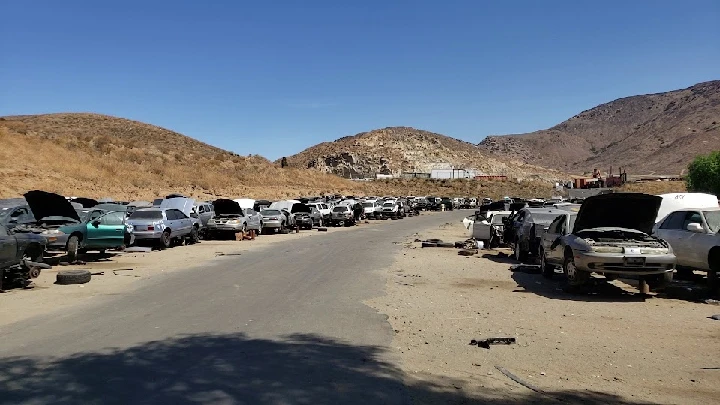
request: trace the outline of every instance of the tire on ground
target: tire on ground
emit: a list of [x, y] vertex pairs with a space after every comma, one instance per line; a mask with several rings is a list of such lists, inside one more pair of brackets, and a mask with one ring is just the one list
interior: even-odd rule
[[81, 284], [88, 283], [91, 279], [91, 273], [86, 270], [62, 270], [64, 271], [59, 271], [56, 277], [56, 284], [65, 285], [77, 284]]

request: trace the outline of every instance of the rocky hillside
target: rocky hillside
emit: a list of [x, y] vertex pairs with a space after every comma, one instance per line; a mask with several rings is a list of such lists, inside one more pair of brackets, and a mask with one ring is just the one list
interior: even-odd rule
[[662, 93], [629, 97], [616, 100], [585, 111], [552, 128], [527, 134], [488, 137], [479, 144], [480, 149], [497, 157], [521, 160], [528, 163], [569, 172], [585, 173], [596, 167], [606, 172], [611, 166], [615, 169], [622, 166], [630, 174], [680, 174], [696, 155], [720, 149], [720, 81], [712, 81], [695, 85], [685, 89]]
[[491, 175], [505, 175], [515, 178], [525, 178], [536, 177], [546, 179], [556, 179], [560, 175], [556, 172], [504, 158], [498, 159], [485, 152], [473, 144], [435, 133], [407, 127], [389, 127], [342, 138], [332, 142], [321, 143], [288, 158], [288, 164], [293, 167], [314, 169], [328, 173], [333, 173], [346, 178], [374, 178], [376, 174], [398, 175], [404, 172], [419, 172], [428, 173], [433, 169], [457, 168], [476, 169], [482, 174]]

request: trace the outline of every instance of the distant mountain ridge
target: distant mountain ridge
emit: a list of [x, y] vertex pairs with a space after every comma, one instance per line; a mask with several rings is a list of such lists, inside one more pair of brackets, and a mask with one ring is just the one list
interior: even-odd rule
[[517, 159], [527, 163], [569, 172], [590, 172], [595, 168], [605, 171], [612, 167], [616, 169], [622, 166], [630, 174], [681, 174], [696, 155], [720, 149], [720, 80], [698, 83], [688, 88], [667, 92], [621, 98], [582, 112], [560, 124], [548, 129], [526, 134], [489, 136], [478, 145], [480, 149], [496, 157], [508, 159]]

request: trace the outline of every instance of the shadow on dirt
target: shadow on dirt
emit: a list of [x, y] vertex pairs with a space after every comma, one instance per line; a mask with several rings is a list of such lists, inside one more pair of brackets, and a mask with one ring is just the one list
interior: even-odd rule
[[526, 265], [515, 265], [510, 267], [512, 278], [523, 290], [516, 290], [516, 292], [529, 292], [552, 299], [579, 301], [604, 302], [643, 302], [647, 299], [652, 297], [629, 291], [610, 283], [606, 279], [593, 278], [589, 284], [579, 289], [571, 290], [564, 288], [564, 275], [557, 272], [551, 280], [541, 276], [540, 266]]
[[631, 404], [614, 395], [590, 391], [568, 391], [539, 394], [531, 391], [490, 390], [472, 393], [472, 398], [454, 387], [455, 382], [444, 379], [443, 386], [425, 382], [409, 383], [400, 370], [381, 359], [382, 350], [376, 347], [359, 347], [314, 335], [293, 335], [280, 340], [250, 339], [241, 334], [226, 335], [193, 335], [146, 343], [126, 349], [114, 349], [96, 353], [83, 353], [64, 358], [45, 359], [13, 357], [0, 360], [0, 404], [30, 403], [37, 404], [130, 404], [148, 403], [169, 404], [209, 403], [218, 404], [397, 404], [414, 402], [424, 404], [555, 404], [559, 402], [593, 405], [608, 404]]
[[509, 255], [503, 252], [498, 253], [484, 253], [481, 257], [497, 263], [512, 264], [518, 263]]

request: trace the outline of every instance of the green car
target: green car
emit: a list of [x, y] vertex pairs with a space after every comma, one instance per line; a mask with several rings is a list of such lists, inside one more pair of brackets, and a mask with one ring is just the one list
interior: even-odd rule
[[90, 250], [101, 250], [121, 248], [132, 244], [133, 240], [132, 234], [125, 222], [126, 213], [118, 211], [109, 212], [99, 209], [87, 208], [74, 208], [72, 204], [60, 195], [39, 191], [31, 191], [24, 195], [37, 221], [32, 231], [43, 235], [48, 241], [47, 250], [67, 250], [68, 261], [72, 262], [77, 260], [77, 254]]

